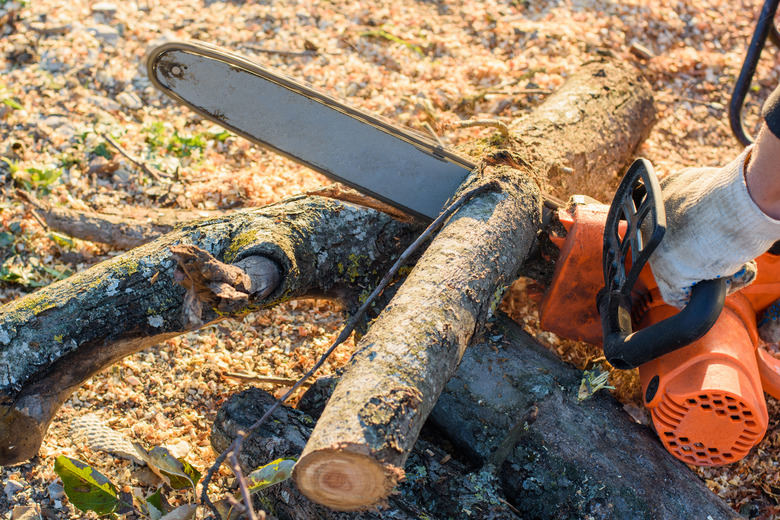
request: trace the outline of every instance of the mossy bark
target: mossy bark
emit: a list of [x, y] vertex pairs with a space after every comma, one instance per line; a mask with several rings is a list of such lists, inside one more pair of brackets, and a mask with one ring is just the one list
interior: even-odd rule
[[467, 152], [483, 161], [483, 167], [461, 187], [461, 193], [479, 183], [496, 181], [500, 191], [477, 196], [456, 213], [434, 240], [398, 292], [360, 343], [301, 457], [294, 474], [300, 489], [312, 500], [343, 511], [367, 508], [383, 501], [403, 476], [402, 468], [424, 422], [473, 337], [479, 332], [531, 249], [540, 226], [541, 202], [539, 186], [546, 187], [551, 172], [572, 170], [570, 175], [587, 176], [575, 169], [599, 168], [588, 175], [594, 178], [617, 172], [630, 160], [633, 149], [647, 133], [654, 117], [650, 88], [633, 67], [610, 59], [586, 64], [563, 88], [534, 112], [512, 126], [516, 133], [489, 139], [471, 146]]
[[201, 317], [203, 325], [301, 297], [322, 297], [356, 302], [363, 287], [372, 286], [411, 240], [416, 230], [380, 212], [330, 199], [315, 197], [301, 197], [267, 207], [190, 223], [152, 242], [8, 304], [0, 309], [0, 465], [21, 461], [34, 456], [51, 420], [63, 402], [91, 375], [126, 356], [197, 327], [184, 316], [186, 290], [173, 279], [177, 265], [170, 248], [176, 245], [194, 245], [224, 262], [235, 263], [257, 254], [277, 263], [283, 281], [265, 298], [247, 301], [246, 305], [225, 314], [206, 306]]

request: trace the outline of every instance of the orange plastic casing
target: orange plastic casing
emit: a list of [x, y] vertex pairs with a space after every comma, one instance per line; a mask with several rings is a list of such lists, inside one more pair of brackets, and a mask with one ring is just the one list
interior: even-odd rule
[[[643, 394], [660, 439], [671, 453], [685, 462], [698, 465], [717, 465], [738, 461], [763, 438], [769, 421], [763, 391], [780, 399], [780, 362], [760, 347], [756, 318], [780, 297], [780, 257], [767, 253], [758, 258], [758, 277], [753, 284], [728, 298], [723, 312], [711, 330], [696, 342], [639, 367]], [[586, 204], [559, 211], [559, 217], [567, 231], [566, 237], [551, 237], [561, 250], [552, 283], [540, 302], [541, 327], [560, 336], [602, 345], [602, 330], [596, 302], [598, 292], [604, 285], [602, 269], [603, 233], [608, 207], [600, 204]], [[650, 267], [645, 267], [633, 291], [635, 327], [643, 329], [679, 311], [661, 301]]]
[[596, 297], [598, 292], [604, 285], [602, 269], [602, 252], [604, 228], [609, 206], [598, 204], [580, 204], [566, 210], [559, 211], [558, 216], [567, 232], [566, 237], [550, 236], [552, 240], [560, 250], [560, 254], [552, 282], [544, 294], [539, 307], [541, 329], [556, 333], [560, 336], [601, 346], [603, 341], [601, 322], [597, 307]]

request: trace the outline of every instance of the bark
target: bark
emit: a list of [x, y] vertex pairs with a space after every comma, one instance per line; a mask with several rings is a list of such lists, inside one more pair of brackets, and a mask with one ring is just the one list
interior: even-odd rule
[[530, 179], [505, 179], [513, 174], [508, 167], [494, 168], [496, 176], [505, 180], [505, 191], [481, 197], [462, 208], [436, 237], [396, 295], [360, 341], [346, 373], [318, 424], [295, 470], [296, 481], [303, 492], [316, 501], [338, 509], [348, 510], [372, 505], [384, 500], [397, 483], [410, 448], [416, 440], [423, 423], [469, 342], [509, 284], [516, 278], [519, 267], [532, 245], [540, 225], [541, 201], [538, 190]]
[[[139, 208], [122, 208], [121, 212], [113, 208], [107, 208], [102, 212], [82, 211], [53, 206], [23, 191], [17, 191], [16, 195], [30, 206], [49, 228], [76, 238], [109, 245], [115, 249], [126, 250], [138, 247], [174, 230], [177, 226], [181, 226], [196, 220], [219, 217], [227, 212], [219, 210], [213, 211], [160, 208], [153, 209]], [[306, 195], [330, 198], [378, 210], [389, 215], [402, 222], [419, 225], [418, 220], [382, 202], [340, 185], [330, 185], [307, 192]]]
[[451, 379], [431, 416], [431, 421], [461, 451], [468, 454], [476, 464], [493, 466], [497, 470], [503, 491], [524, 518], [602, 518], [663, 519], [696, 518], [730, 519], [739, 517], [727, 504], [713, 494], [690, 469], [667, 452], [652, 430], [633, 421], [618, 402], [604, 390], [581, 402], [577, 396], [583, 372], [562, 362], [507, 317], [500, 317], [482, 343], [468, 349], [455, 376]]
[[652, 94], [648, 83], [633, 66], [612, 61], [599, 61], [583, 65], [583, 71], [570, 77], [564, 85], [535, 110], [530, 117], [519, 119], [512, 125], [512, 132], [520, 137], [513, 152], [523, 157], [525, 148], [531, 148], [536, 157], [530, 162], [540, 177], [546, 180], [546, 192], [564, 201], [574, 194], [587, 195], [604, 202], [611, 201], [622, 174], [637, 145], [649, 135], [655, 116]]
[[[411, 240], [415, 229], [380, 212], [329, 199], [301, 197], [260, 209], [192, 223], [139, 248], [0, 307], [0, 464], [18, 463], [35, 455], [51, 420], [63, 402], [91, 375], [132, 353], [201, 326], [296, 298], [319, 297], [355, 302], [364, 286], [372, 286]], [[237, 291], [243, 290], [246, 298], [238, 305], [220, 292], [229, 278], [224, 270], [210, 271], [206, 265], [188, 269], [215, 282], [211, 297], [202, 296], [202, 284], [187, 290], [180, 284], [194, 281], [185, 277], [176, 259], [177, 246], [194, 246], [221, 261], [243, 266], [250, 275], [253, 259], [260, 258], [280, 271], [281, 281], [265, 298], [249, 290], [242, 279], [235, 279]]]
[[17, 191], [16, 195], [30, 206], [50, 228], [76, 238], [109, 245], [118, 249], [130, 249], [138, 247], [174, 230], [176, 226], [209, 217], [215, 217], [225, 212], [183, 210], [162, 208], [154, 209], [132, 208], [117, 214], [81, 211], [60, 207], [56, 207], [34, 197], [27, 192]]
[[[577, 397], [582, 371], [560, 361], [510, 319], [499, 315], [481, 341], [468, 348], [454, 377], [450, 380], [429, 419], [427, 437], [416, 443], [405, 467], [407, 478], [381, 509], [386, 518], [409, 511], [418, 518], [469, 518], [465, 511], [472, 511], [472, 518], [607, 519], [619, 518], [650, 519], [709, 518], [719, 520], [739, 517], [724, 501], [715, 496], [691, 470], [668, 453], [650, 429], [633, 421], [605, 390], [581, 402]], [[245, 472], [281, 456], [298, 457], [314, 420], [323, 409], [336, 384], [336, 378], [322, 378], [301, 399], [296, 410], [286, 409], [277, 413], [261, 430], [248, 438], [239, 457]], [[212, 444], [218, 451], [227, 447], [238, 430], [248, 428], [275, 401], [261, 390], [249, 389], [222, 405], [212, 429]], [[267, 493], [265, 505], [283, 518], [357, 520], [377, 518], [374, 512], [334, 512], [310, 502], [289, 484]], [[451, 445], [462, 460], [441, 457], [443, 445]], [[474, 503], [476, 494], [483, 499]]]
[[[495, 166], [484, 168], [461, 188], [461, 192], [480, 182], [497, 181], [501, 191], [476, 197], [454, 215], [430, 245], [402, 287], [359, 344], [293, 473], [299, 487], [310, 499], [339, 510], [358, 510], [382, 502], [403, 476], [403, 465], [426, 419], [472, 338], [481, 328], [508, 285], [515, 279], [534, 242], [541, 216], [541, 201], [537, 185], [554, 169], [599, 167], [599, 175], [620, 170], [653, 121], [652, 97], [648, 86], [634, 68], [608, 60], [586, 64], [559, 93], [550, 97], [542, 107], [515, 125], [524, 134], [493, 138], [471, 148], [470, 153]], [[579, 160], [598, 157], [590, 163]]]
[[[358, 512], [338, 512], [315, 503], [306, 498], [290, 480], [263, 491], [256, 505], [280, 520], [368, 520], [391, 519], [398, 520], [474, 518], [485, 520], [516, 520], [520, 518], [507, 503], [495, 476], [489, 473], [471, 470], [462, 462], [452, 457], [432, 438], [418, 440], [407, 463], [407, 478], [385, 504], [377, 510]], [[267, 422], [246, 439], [238, 460], [246, 475], [256, 468], [280, 457], [298, 457], [303, 449], [317, 417], [318, 407], [308, 408], [303, 404], [312, 394], [327, 395], [333, 390], [326, 380], [321, 380], [301, 403], [298, 410], [284, 407], [277, 410]], [[233, 396], [220, 408], [211, 433], [211, 442], [215, 450], [222, 451], [228, 447], [239, 430], [247, 430], [276, 400], [261, 389], [251, 388]]]

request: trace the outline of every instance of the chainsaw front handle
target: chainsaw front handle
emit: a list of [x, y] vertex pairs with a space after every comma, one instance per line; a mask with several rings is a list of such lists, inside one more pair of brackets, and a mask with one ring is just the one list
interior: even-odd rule
[[637, 159], [623, 178], [610, 207], [605, 226], [603, 252], [603, 268], [605, 287], [599, 292], [598, 305], [602, 326], [605, 358], [615, 367], [621, 369], [634, 368], [689, 344], [703, 336], [714, 324], [723, 309], [726, 293], [726, 285], [723, 279], [702, 281], [693, 286], [689, 302], [681, 312], [635, 333], [632, 327], [632, 292], [641, 272], [666, 232], [666, 219], [660, 185], [650, 162], [644, 159]]
[[[710, 330], [717, 320], [724, 306], [726, 294], [726, 284], [724, 279], [702, 281], [693, 286], [688, 304], [678, 313], [650, 326], [636, 332], [632, 331], [630, 315], [630, 302], [625, 302], [618, 291], [612, 298], [600, 297], [599, 308], [604, 329], [604, 341], [603, 348], [606, 359], [617, 369], [631, 369], [690, 344], [699, 339]], [[618, 315], [615, 327], [602, 317], [610, 315]], [[610, 302], [618, 308], [609, 310]]]

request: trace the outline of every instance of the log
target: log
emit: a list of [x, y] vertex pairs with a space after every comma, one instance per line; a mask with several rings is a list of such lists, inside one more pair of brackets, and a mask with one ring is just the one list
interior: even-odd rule
[[[438, 520], [468, 516], [485, 520], [516, 520], [520, 518], [507, 503], [494, 475], [471, 470], [468, 466], [442, 449], [435, 436], [418, 440], [407, 462], [409, 476], [385, 505], [376, 510], [357, 512], [339, 512], [312, 502], [299, 491], [291, 480], [263, 491], [255, 505], [281, 520], [416, 520], [424, 518]], [[298, 457], [303, 449], [317, 415], [317, 407], [305, 407], [306, 395], [295, 409], [285, 407], [279, 408], [266, 423], [246, 439], [238, 458], [245, 474], [280, 457]], [[211, 443], [216, 451], [226, 450], [239, 430], [246, 431], [276, 400], [267, 393], [257, 388], [250, 388], [233, 396], [221, 406], [211, 430]], [[332, 391], [327, 382], [330, 378], [323, 378], [308, 395]]]
[[483, 342], [468, 349], [455, 376], [450, 380], [429, 421], [447, 435], [448, 440], [480, 466], [496, 467], [503, 491], [524, 518], [610, 518], [662, 519], [697, 518], [719, 520], [739, 517], [727, 504], [710, 491], [694, 472], [666, 451], [652, 430], [634, 421], [608, 392], [602, 390], [582, 402], [577, 396], [583, 373], [558, 359], [509, 318], [500, 315]]
[[[517, 275], [517, 270], [533, 244], [541, 219], [541, 199], [534, 183], [527, 179], [506, 183], [506, 190], [473, 200], [453, 217], [432, 243], [396, 295], [361, 340], [345, 374], [316, 428], [295, 470], [295, 477], [300, 489], [313, 500], [338, 510], [352, 510], [374, 505], [386, 498], [399, 481], [406, 456], [416, 440], [423, 423], [472, 336]], [[509, 174], [509, 168], [495, 168], [495, 174]]]
[[[365, 286], [374, 286], [392, 262], [412, 240], [417, 229], [378, 211], [326, 198], [298, 197], [275, 205], [188, 224], [152, 242], [0, 307], [0, 466], [23, 461], [36, 455], [49, 424], [62, 404], [92, 374], [139, 350], [202, 326], [297, 298], [312, 297], [336, 299], [355, 304]], [[203, 264], [178, 252], [191, 277], [185, 277], [174, 255], [177, 246], [190, 246], [206, 254]], [[219, 262], [231, 263], [249, 277], [249, 282], [223, 266]], [[250, 269], [259, 263], [269, 269], [258, 274]], [[282, 277], [277, 284], [269, 284], [266, 275]], [[266, 287], [250, 289], [252, 280]], [[208, 256], [219, 261], [210, 265]]]
[[174, 230], [177, 225], [183, 225], [193, 221], [225, 214], [222, 212], [159, 208], [154, 210], [141, 208], [123, 209], [121, 214], [89, 212], [54, 206], [18, 189], [15, 195], [35, 210], [49, 228], [79, 239], [110, 245], [117, 249], [124, 250], [138, 247]]
[[[633, 421], [610, 394], [602, 390], [583, 402], [577, 398], [582, 372], [558, 359], [510, 319], [501, 314], [491, 322], [490, 332], [466, 351], [454, 377], [448, 383], [429, 418], [427, 436], [416, 443], [406, 464], [407, 478], [380, 511], [386, 515], [417, 510], [417, 517], [456, 518], [462, 510], [471, 510], [474, 518], [649, 519], [709, 518], [713, 520], [737, 519], [738, 515], [706, 487], [694, 472], [667, 452], [650, 429]], [[303, 448], [304, 440], [333, 390], [337, 377], [320, 378], [299, 401], [298, 410], [283, 409], [247, 440], [239, 457], [245, 472], [282, 456], [297, 457]], [[249, 428], [274, 401], [261, 390], [249, 389], [230, 399], [220, 409], [212, 428], [211, 443], [218, 451], [227, 447], [238, 430]], [[291, 518], [352, 520], [376, 518], [374, 512], [336, 512], [309, 502], [290, 483], [265, 495], [274, 515], [282, 511]], [[480, 485], [481, 496], [493, 498], [473, 505], [474, 485]], [[452, 445], [454, 456], [442, 463], [442, 447]]]
[[[108, 245], [118, 250], [126, 250], [141, 246], [190, 222], [224, 215], [226, 211], [216, 210], [211, 211], [162, 208], [150, 209], [134, 207], [124, 208], [120, 212], [114, 208], [107, 208], [101, 212], [83, 211], [54, 206], [18, 189], [16, 196], [30, 206], [49, 228], [75, 238]], [[305, 193], [304, 195], [330, 198], [378, 210], [406, 223], [420, 225], [416, 219], [384, 203], [341, 185], [329, 185]]]
[[[648, 130], [654, 116], [649, 86], [630, 65], [605, 60], [586, 64], [559, 93], [550, 97], [541, 108], [514, 126], [530, 134], [493, 138], [472, 147], [470, 153], [488, 164], [461, 188], [461, 193], [479, 183], [496, 180], [502, 191], [477, 196], [452, 217], [428, 248], [400, 290], [360, 342], [296, 466], [293, 476], [302, 492], [312, 500], [338, 510], [360, 510], [383, 502], [403, 477], [403, 466], [424, 422], [475, 334], [479, 332], [531, 249], [539, 227], [541, 206], [538, 184], [543, 184], [551, 168], [568, 169], [588, 149], [586, 156], [600, 159], [582, 167], [600, 167], [600, 174], [619, 171]], [[567, 143], [568, 139], [580, 141], [576, 147]]]

